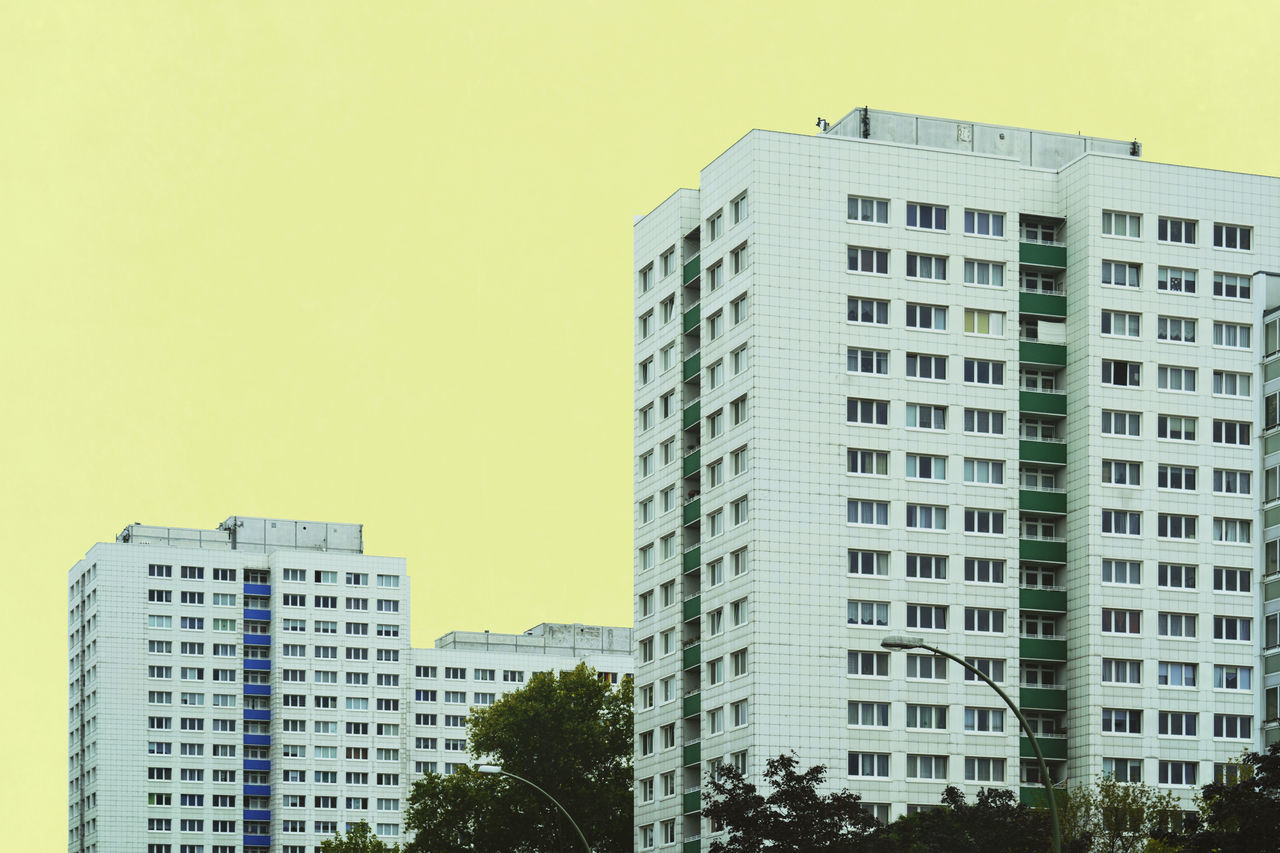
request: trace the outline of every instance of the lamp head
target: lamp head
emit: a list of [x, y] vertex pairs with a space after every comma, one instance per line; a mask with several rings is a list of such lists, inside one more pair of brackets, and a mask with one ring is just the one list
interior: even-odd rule
[[881, 642], [882, 648], [893, 650], [903, 650], [920, 648], [925, 645], [923, 638], [906, 635], [890, 635], [883, 638]]
[[487, 764], [476, 765], [476, 770], [481, 773], [490, 774], [500, 774], [503, 772], [501, 766]]

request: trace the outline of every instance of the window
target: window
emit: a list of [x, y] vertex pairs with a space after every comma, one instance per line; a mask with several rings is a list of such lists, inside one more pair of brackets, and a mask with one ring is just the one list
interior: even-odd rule
[[887, 425], [888, 411], [888, 401], [882, 400], [864, 399], [849, 397], [847, 401], [847, 422], [868, 425]]
[[971, 483], [998, 485], [1004, 484], [1004, 462], [999, 460], [965, 458], [964, 463], [964, 482]]
[[1102, 633], [1122, 633], [1135, 634], [1140, 633], [1141, 611], [1103, 608], [1101, 612], [1102, 618]]
[[907, 654], [907, 677], [929, 680], [945, 680], [947, 660], [941, 656]]
[[864, 299], [852, 297], [848, 297], [848, 322], [865, 324], [888, 325], [888, 310], [889, 304], [887, 300]]
[[1157, 519], [1158, 523], [1157, 534], [1160, 538], [1183, 539], [1196, 539], [1197, 516], [1187, 515], [1159, 513]]
[[863, 676], [888, 677], [888, 652], [861, 651], [848, 651], [848, 675]]
[[979, 434], [1004, 435], [1004, 413], [999, 411], [975, 409], [964, 409], [964, 429], [965, 433]]
[[882, 476], [887, 475], [888, 451], [882, 451], [847, 448], [847, 471], [851, 474]]
[[908, 504], [906, 510], [906, 527], [912, 529], [935, 530], [945, 530], [947, 509], [945, 506], [913, 504]]
[[888, 200], [849, 196], [847, 219], [852, 221], [884, 224], [888, 223]]
[[1101, 268], [1101, 280], [1104, 285], [1138, 288], [1140, 286], [1139, 265], [1116, 261], [1103, 260]]
[[1004, 710], [995, 708], [984, 708], [966, 707], [964, 711], [964, 730], [968, 732], [989, 733], [1004, 733]]
[[965, 630], [970, 632], [987, 633], [1003, 633], [1005, 612], [1001, 610], [984, 608], [965, 607]]
[[847, 372], [854, 373], [888, 375], [888, 352], [884, 350], [858, 349], [850, 347], [847, 351]]
[[1157, 284], [1158, 290], [1176, 293], [1194, 294], [1196, 290], [1196, 271], [1192, 269], [1175, 268], [1160, 266], [1159, 271], [1159, 276]]
[[851, 499], [847, 500], [847, 523], [851, 524], [884, 526], [888, 524], [888, 502]]
[[713, 390], [723, 384], [724, 378], [724, 365], [723, 360], [718, 360], [707, 367], [705, 371], [706, 375], [707, 389]]
[[1196, 418], [1160, 414], [1158, 418], [1158, 437], [1174, 440], [1191, 441], [1196, 441]]
[[848, 701], [848, 726], [885, 727], [889, 725], [888, 717], [889, 703]]
[[968, 235], [1000, 237], [1004, 237], [1004, 214], [986, 211], [966, 209], [964, 213], [964, 233]]
[[708, 293], [714, 291], [722, 285], [724, 280], [724, 267], [723, 262], [719, 261], [708, 266], [706, 270], [706, 275], [707, 286]]
[[1213, 345], [1232, 348], [1250, 349], [1251, 344], [1251, 327], [1246, 325], [1216, 322], [1213, 325]]
[[908, 253], [906, 257], [906, 277], [940, 281], [946, 281], [947, 258], [940, 256], [936, 256], [912, 253]]
[[848, 574], [854, 574], [884, 576], [888, 574], [888, 552], [858, 550], [850, 549], [848, 552], [849, 560]]
[[995, 559], [966, 557], [964, 563], [964, 580], [967, 582], [1000, 584], [1004, 582], [1004, 573], [1005, 565], [1004, 561]]
[[1101, 331], [1103, 335], [1127, 337], [1140, 337], [1140, 314], [1105, 310], [1101, 314]]
[[1141, 486], [1141, 463], [1121, 460], [1115, 460], [1103, 459], [1102, 464], [1102, 482], [1111, 485]]
[[1213, 375], [1213, 393], [1216, 395], [1246, 397], [1250, 397], [1251, 374], [1214, 370]]
[[906, 327], [913, 328], [940, 331], [946, 330], [946, 307], [943, 306], [909, 303], [906, 306]]
[[1107, 435], [1134, 437], [1140, 437], [1140, 423], [1141, 415], [1137, 412], [1132, 412], [1109, 410], [1103, 409], [1102, 414], [1102, 434]]
[[1252, 735], [1252, 716], [1248, 715], [1214, 714], [1214, 737], [1218, 738], [1241, 739], [1250, 739]]
[[1004, 385], [1004, 362], [965, 358], [964, 363], [964, 382], [969, 383], [991, 385]]
[[1250, 431], [1251, 423], [1221, 420], [1214, 419], [1213, 424], [1213, 443], [1228, 445], [1248, 445], [1250, 441]]
[[940, 605], [907, 604], [907, 627], [912, 629], [931, 630], [946, 630], [948, 606]]
[[1004, 535], [1004, 511], [998, 510], [965, 508], [965, 532], [970, 533]]
[[976, 757], [965, 756], [965, 781], [988, 782], [1003, 782], [1005, 778], [1005, 759], [998, 758]]
[[1213, 226], [1213, 245], [1218, 248], [1235, 249], [1246, 251], [1251, 250], [1251, 227], [1224, 224], [1215, 222]]
[[917, 203], [907, 203], [906, 227], [946, 231], [946, 221], [947, 207]]
[[1162, 341], [1193, 343], [1196, 339], [1196, 320], [1189, 318], [1162, 316], [1158, 316], [1157, 338]]
[[889, 753], [874, 753], [848, 752], [848, 775], [852, 777], [875, 778], [887, 778], [889, 774]]
[[1251, 571], [1247, 568], [1236, 568], [1215, 566], [1213, 570], [1213, 587], [1216, 592], [1236, 592], [1247, 593], [1251, 591]]
[[1158, 665], [1158, 685], [1163, 686], [1192, 688], [1196, 686], [1196, 664], [1180, 662], [1160, 661]]
[[942, 381], [946, 379], [946, 370], [947, 360], [946, 356], [942, 356], [912, 353], [906, 353], [906, 376], [914, 378], [936, 380]]
[[1196, 479], [1197, 469], [1193, 467], [1159, 464], [1158, 469], [1158, 488], [1191, 491], [1196, 490]]
[[966, 259], [964, 263], [964, 282], [968, 284], [997, 287], [1003, 287], [1004, 265], [996, 262], [970, 260]]
[[906, 411], [906, 426], [911, 428], [941, 430], [945, 430], [946, 412], [946, 407], [917, 404], [907, 404]]
[[730, 252], [730, 260], [731, 274], [735, 275], [745, 270], [748, 264], [747, 244], [743, 243]]
[[1102, 683], [1117, 684], [1130, 684], [1137, 685], [1141, 683], [1141, 660], [1131, 660], [1103, 658], [1102, 665]]
[[731, 371], [734, 376], [738, 375], [742, 373], [747, 369], [748, 363], [747, 359], [748, 351], [747, 344], [743, 345], [732, 351], [730, 355]]
[[1213, 474], [1213, 489], [1216, 494], [1251, 495], [1251, 471], [1221, 469], [1215, 468]]
[[748, 518], [748, 497], [743, 497], [731, 503], [730, 508], [731, 524], [735, 526], [745, 523]]
[[849, 600], [847, 604], [847, 620], [849, 625], [888, 627], [888, 602], [861, 601]]
[[1159, 588], [1174, 589], [1196, 589], [1196, 565], [1165, 563], [1158, 563], [1157, 583]]
[[1251, 640], [1251, 627], [1252, 619], [1247, 617], [1214, 616], [1214, 640], [1222, 640], [1247, 642]]
[[848, 271], [884, 275], [888, 275], [888, 250], [861, 247], [849, 246], [847, 250]]
[[1102, 532], [1107, 534], [1141, 536], [1141, 513], [1119, 510], [1103, 509], [1102, 514]]
[[1140, 376], [1141, 364], [1136, 362], [1103, 359], [1102, 364], [1102, 383], [1117, 386], [1136, 386], [1140, 384]]
[[735, 677], [746, 674], [748, 670], [748, 654], [747, 649], [740, 649], [730, 654], [731, 671], [731, 675]]
[[745, 191], [731, 201], [730, 206], [732, 223], [737, 224], [744, 220], [748, 213], [747, 198], [747, 194]]
[[[1004, 313], [970, 309], [965, 309], [964, 316], [964, 332], [970, 334], [1000, 336], [1004, 334]], [[993, 384], [1002, 384], [1000, 381]], [[969, 379], [965, 381], [975, 381]]]
[[1103, 210], [1102, 215], [1102, 234], [1118, 237], [1141, 238], [1141, 214]]
[[1196, 244], [1196, 232], [1197, 222], [1193, 220], [1188, 220], [1165, 217], [1158, 217], [1158, 240], [1164, 242], [1182, 243], [1192, 245]]
[[1214, 272], [1214, 296], [1217, 297], [1246, 300], [1251, 298], [1251, 279], [1247, 276]]
[[1102, 708], [1102, 731], [1112, 733], [1140, 734], [1142, 730], [1141, 724], [1142, 710]]
[[1215, 689], [1251, 691], [1251, 680], [1252, 668], [1247, 666], [1214, 665], [1214, 681], [1213, 685]]
[[724, 424], [724, 415], [723, 410], [718, 410], [706, 416], [706, 430], [708, 439], [717, 437], [722, 433]]
[[1196, 614], [1186, 613], [1175, 613], [1159, 612], [1158, 617], [1158, 636], [1174, 638], [1194, 638], [1196, 634]]
[[723, 234], [724, 225], [723, 218], [723, 210], [719, 210], [706, 219], [706, 242], [711, 243]]
[[945, 480], [946, 476], [946, 457], [940, 456], [931, 456], [908, 453], [906, 457], [906, 474], [907, 478], [920, 479]]
[[732, 301], [730, 305], [731, 317], [732, 323], [735, 325], [739, 324], [747, 318], [748, 312], [748, 304], [747, 295], [743, 294]]
[[907, 754], [907, 779], [932, 779], [945, 780], [947, 776], [947, 755], [925, 755]]
[[1190, 737], [1196, 736], [1198, 714], [1191, 712], [1159, 711], [1158, 717], [1159, 721], [1159, 734], [1171, 736]]
[[[994, 682], [1001, 683], [1005, 680], [1005, 659], [965, 657], [966, 663], [976, 668]], [[964, 681], [977, 681], [977, 676], [967, 668], [964, 673]]]
[[647, 430], [653, 426], [654, 420], [654, 408], [651, 404], [639, 409], [638, 417], [639, 429], [643, 431]]

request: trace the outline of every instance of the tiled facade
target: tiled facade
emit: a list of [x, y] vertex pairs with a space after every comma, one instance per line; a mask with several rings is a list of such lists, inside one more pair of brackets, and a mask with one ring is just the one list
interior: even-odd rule
[[857, 790], [883, 819], [938, 802], [943, 787], [1009, 786], [1036, 800], [1040, 777], [1015, 720], [990, 688], [931, 657], [881, 649], [886, 634], [915, 634], [992, 672], [1032, 719], [1055, 779], [1081, 781], [1106, 770], [1190, 796], [1225, 761], [1262, 741], [1264, 673], [1259, 632], [1267, 525], [1259, 453], [1278, 417], [1263, 414], [1263, 313], [1280, 259], [1277, 179], [1147, 162], [1135, 143], [859, 110], [814, 137], [752, 130], [703, 170], [698, 190], [680, 189], [635, 225], [636, 781], [637, 848], [702, 849], [712, 828], [697, 815], [707, 767], [730, 760], [758, 779], [766, 759], [794, 749], [803, 765], [826, 764], [831, 784]]
[[429, 649], [412, 649], [409, 636], [409, 582], [403, 559], [363, 554], [362, 526], [233, 517], [212, 531], [129, 525], [113, 543], [96, 544], [69, 573], [69, 850], [81, 853], [134, 850], [150, 853], [316, 852], [322, 839], [362, 819], [387, 841], [404, 840], [403, 817], [410, 786], [424, 772], [451, 773], [454, 764], [468, 762], [464, 721], [469, 710], [521, 687], [534, 672], [571, 668], [582, 660], [614, 680], [631, 672], [630, 629], [580, 625], [541, 624], [520, 635], [450, 632]]

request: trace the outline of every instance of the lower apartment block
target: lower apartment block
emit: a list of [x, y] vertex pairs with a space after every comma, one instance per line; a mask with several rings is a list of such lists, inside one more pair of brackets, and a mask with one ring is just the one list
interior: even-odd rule
[[69, 572], [69, 852], [90, 853], [132, 850], [150, 853], [312, 853], [324, 839], [362, 820], [387, 842], [405, 841], [403, 814], [412, 782], [427, 772], [448, 773], [468, 759], [464, 720], [470, 708], [491, 704], [536, 672], [571, 668], [583, 660], [613, 682], [632, 672], [630, 628], [543, 623], [519, 635], [451, 631], [429, 649], [412, 649], [409, 640], [409, 582], [403, 559], [364, 555], [361, 525], [230, 517], [214, 531], [130, 525], [111, 543], [96, 544]]

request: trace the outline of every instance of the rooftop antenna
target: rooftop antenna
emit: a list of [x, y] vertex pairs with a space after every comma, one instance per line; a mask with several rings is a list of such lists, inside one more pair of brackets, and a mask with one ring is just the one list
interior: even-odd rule
[[829, 122], [825, 119], [819, 116], [815, 125], [823, 132], [828, 131], [829, 127]]
[[861, 117], [861, 135], [864, 139], [869, 138], [870, 132], [869, 109], [868, 105], [864, 105]]
[[1130, 149], [1130, 155], [1136, 157], [1140, 156], [1141, 150], [1141, 146], [1138, 140], [1135, 138], [1131, 144]]

